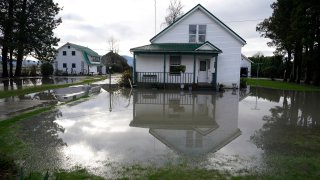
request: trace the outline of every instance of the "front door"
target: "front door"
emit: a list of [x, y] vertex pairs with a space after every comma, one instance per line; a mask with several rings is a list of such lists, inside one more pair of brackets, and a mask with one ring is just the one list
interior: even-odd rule
[[208, 82], [208, 63], [207, 65], [208, 61], [206, 60], [200, 60], [199, 68], [198, 81], [200, 83]]

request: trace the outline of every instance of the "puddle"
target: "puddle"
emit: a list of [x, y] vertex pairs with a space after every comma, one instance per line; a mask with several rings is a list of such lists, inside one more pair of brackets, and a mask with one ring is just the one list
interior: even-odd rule
[[34, 93], [6, 98], [0, 99], [0, 120], [2, 120], [18, 114], [24, 112], [32, 110], [38, 107], [44, 107], [50, 105], [55, 105], [59, 103], [75, 100], [83, 97], [87, 97], [94, 94], [99, 94], [101, 90], [101, 87], [97, 85], [78, 85], [76, 86], [72, 86], [64, 88], [57, 89]]
[[318, 110], [320, 93], [283, 91], [258, 88], [252, 88], [246, 91], [227, 91], [223, 93], [209, 92], [190, 92], [143, 90], [128, 91], [122, 90], [108, 92], [102, 89], [100, 94], [87, 99], [59, 107], [53, 111], [21, 123], [20, 137], [30, 144], [30, 154], [23, 164], [28, 170], [66, 169], [76, 166], [84, 167], [100, 175], [111, 177], [114, 166], [141, 164], [156, 166], [161, 166], [168, 163], [186, 163], [191, 166], [204, 167], [211, 169], [231, 170], [233, 172], [248, 170], [258, 171], [267, 167], [267, 162], [265, 158], [267, 153], [279, 153], [283, 150], [287, 153], [299, 153], [299, 148], [292, 152], [283, 147], [279, 147], [273, 141], [283, 138], [283, 133], [296, 128], [306, 128], [310, 131], [319, 126], [320, 114]]
[[59, 84], [76, 83], [87, 77], [83, 77], [79, 76], [81, 77], [56, 77], [50, 78], [52, 77], [47, 78], [43, 78], [35, 77], [28, 78], [10, 79], [12, 80], [4, 79], [0, 79], [0, 91], [6, 91], [11, 90], [22, 89], [26, 87], [41, 85], [46, 84]]

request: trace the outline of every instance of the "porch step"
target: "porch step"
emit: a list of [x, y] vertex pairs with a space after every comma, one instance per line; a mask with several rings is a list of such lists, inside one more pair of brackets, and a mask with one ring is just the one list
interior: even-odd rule
[[197, 90], [215, 90], [215, 87], [213, 86], [211, 85], [213, 84], [205, 83], [198, 83], [196, 91]]

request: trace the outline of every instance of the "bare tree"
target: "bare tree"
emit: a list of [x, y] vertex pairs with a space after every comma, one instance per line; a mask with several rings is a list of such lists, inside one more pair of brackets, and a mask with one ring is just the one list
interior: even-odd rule
[[116, 40], [112, 35], [108, 40], [109, 47], [109, 51], [111, 51], [115, 53], [118, 53], [119, 49], [118, 40]]
[[183, 10], [182, 12], [183, 6], [184, 5], [182, 5], [180, 0], [171, 0], [170, 3], [170, 4], [167, 10], [168, 13], [166, 17], [165, 16], [165, 20], [164, 24], [168, 26], [172, 24], [174, 22], [181, 16], [183, 15]]

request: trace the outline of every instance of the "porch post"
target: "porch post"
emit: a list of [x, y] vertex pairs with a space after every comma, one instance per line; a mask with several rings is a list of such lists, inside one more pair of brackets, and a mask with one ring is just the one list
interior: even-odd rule
[[137, 81], [137, 79], [136, 74], [137, 76], [136, 71], [136, 55], [134, 51], [133, 53], [133, 81], [136, 85]]
[[164, 72], [163, 77], [163, 82], [165, 88], [166, 80], [166, 55], [164, 52], [164, 61], [163, 74]]
[[218, 68], [217, 67], [218, 55], [216, 55], [215, 58], [215, 65], [214, 63], [215, 69], [215, 85], [217, 85], [217, 76]]
[[193, 84], [195, 84], [195, 80], [196, 68], [196, 56], [194, 53], [194, 63], [193, 68], [194, 66], [193, 73]]

